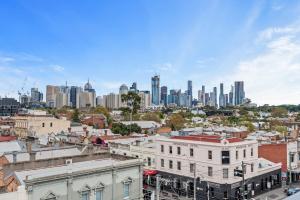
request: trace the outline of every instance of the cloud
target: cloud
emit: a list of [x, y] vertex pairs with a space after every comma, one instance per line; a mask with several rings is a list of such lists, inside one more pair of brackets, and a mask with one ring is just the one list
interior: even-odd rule
[[275, 36], [273, 35], [281, 35], [290, 34], [294, 34], [299, 32], [299, 29], [291, 27], [270, 27], [260, 32], [258, 36], [257, 41], [258, 42], [266, 41], [271, 39]]
[[0, 63], [6, 63], [11, 62], [15, 60], [13, 57], [4, 56], [0, 56]]
[[290, 27], [281, 27], [277, 28], [269, 28], [264, 31], [258, 36], [268, 40], [263, 45], [263, 51], [252, 58], [247, 59], [239, 62], [234, 72], [230, 78], [234, 80], [245, 80], [246, 96], [251, 98], [256, 102], [260, 104], [281, 104], [285, 103], [292, 104], [299, 104], [300, 94], [299, 86], [300, 80], [300, 37], [299, 32], [297, 29]]
[[59, 65], [52, 65], [51, 68], [56, 72], [63, 72], [65, 70], [64, 67], [63, 67]]

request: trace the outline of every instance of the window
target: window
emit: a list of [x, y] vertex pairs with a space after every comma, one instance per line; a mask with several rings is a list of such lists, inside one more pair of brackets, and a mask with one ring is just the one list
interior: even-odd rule
[[51, 121], [50, 126], [51, 127], [53, 127], [53, 123]]
[[210, 194], [213, 199], [215, 197], [214, 188], [212, 187], [210, 187]]
[[172, 154], [172, 146], [169, 146], [169, 153]]
[[102, 190], [98, 190], [95, 192], [96, 200], [103, 200], [103, 191]]
[[169, 168], [172, 169], [173, 169], [173, 161], [171, 160], [169, 160]]
[[290, 153], [290, 162], [294, 162], [294, 154], [292, 153]]
[[179, 160], [177, 163], [177, 170], [181, 170], [181, 162]]
[[181, 147], [177, 147], [177, 154], [180, 155], [181, 153]]
[[239, 153], [240, 152], [236, 151], [236, 160], [240, 159], [239, 158]]
[[95, 191], [95, 200], [103, 200], [103, 192], [105, 185], [101, 182], [100, 181], [94, 189]]
[[161, 153], [164, 153], [164, 145], [161, 145]]
[[45, 123], [42, 123], [42, 127], [45, 127]]
[[243, 157], [246, 158], [246, 149], [244, 149], [243, 152]]
[[208, 176], [213, 176], [213, 168], [212, 167], [208, 167]]
[[221, 151], [222, 156], [221, 160], [222, 158], [222, 164], [230, 164], [230, 152], [228, 151], [222, 151], [222, 153]]
[[194, 163], [190, 163], [190, 173], [194, 173], [195, 169], [195, 164]]
[[209, 150], [208, 153], [208, 159], [212, 160], [212, 151]]
[[164, 167], [164, 159], [161, 159], [161, 167]]
[[228, 178], [228, 168], [224, 168], [223, 171], [223, 178]]
[[190, 156], [193, 157], [194, 155], [194, 149], [192, 148], [190, 148]]
[[129, 199], [129, 188], [130, 190], [129, 186], [130, 187], [129, 183], [124, 183], [123, 188], [123, 199]]
[[253, 155], [253, 148], [251, 148], [251, 158]]
[[228, 199], [228, 192], [226, 191], [224, 191], [224, 199]]
[[149, 156], [147, 159], [148, 166], [151, 166], [151, 158]]
[[89, 200], [89, 192], [83, 192], [81, 195], [81, 200]]
[[85, 185], [80, 189], [79, 193], [80, 193], [81, 200], [89, 200], [90, 199], [90, 195], [91, 187], [87, 185]]
[[254, 172], [254, 165], [255, 164], [251, 163], [251, 172]]

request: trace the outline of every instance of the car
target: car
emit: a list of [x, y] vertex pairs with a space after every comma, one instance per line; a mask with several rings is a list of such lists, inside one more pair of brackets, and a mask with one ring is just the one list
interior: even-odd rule
[[300, 192], [300, 188], [289, 188], [287, 191], [287, 196], [290, 196], [296, 193]]

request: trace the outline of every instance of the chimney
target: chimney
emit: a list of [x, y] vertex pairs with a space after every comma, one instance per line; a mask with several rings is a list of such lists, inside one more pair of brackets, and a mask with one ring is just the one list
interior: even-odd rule
[[68, 130], [69, 133], [71, 133], [71, 127], [69, 127]]
[[30, 154], [30, 161], [35, 161], [36, 159], [36, 152], [32, 152], [28, 153]]
[[104, 135], [107, 136], [107, 134], [108, 130], [106, 128], [104, 131]]
[[12, 154], [13, 156], [13, 163], [16, 163], [17, 161], [17, 152], [13, 152]]
[[32, 152], [32, 144], [29, 142], [26, 143], [27, 152], [30, 153]]

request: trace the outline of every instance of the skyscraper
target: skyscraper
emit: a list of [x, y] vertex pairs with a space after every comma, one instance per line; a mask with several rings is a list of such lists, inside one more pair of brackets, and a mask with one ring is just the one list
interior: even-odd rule
[[193, 98], [192, 87], [192, 82], [193, 81], [189, 80], [188, 81], [187, 94], [191, 96], [191, 98]]
[[205, 90], [205, 86], [203, 84], [202, 86], [202, 92], [203, 96], [202, 97], [202, 101], [203, 105], [206, 105]]
[[162, 103], [166, 106], [168, 102], [167, 100], [168, 96], [168, 90], [167, 86], [162, 86], [161, 89], [161, 103]]
[[243, 81], [235, 81], [234, 86], [234, 103], [235, 105], [239, 105], [242, 104], [244, 97], [245, 99], [244, 83]]
[[49, 107], [55, 107], [56, 101], [56, 95], [59, 93], [60, 89], [58, 86], [48, 85], [46, 87], [46, 102]]
[[123, 84], [122, 84], [119, 89], [119, 93], [120, 95], [125, 94], [129, 93], [128, 92], [128, 88], [127, 85]]
[[233, 94], [234, 90], [234, 86], [231, 85], [231, 89], [229, 93], [229, 103], [228, 103], [231, 107], [233, 105], [234, 101], [233, 99], [234, 95]]
[[188, 100], [186, 101], [190, 101], [188, 103], [188, 105], [191, 105], [187, 107], [190, 107], [192, 104], [193, 96], [192, 85], [192, 81], [190, 80], [188, 80], [187, 87], [187, 96], [188, 94], [187, 98]]
[[70, 106], [74, 108], [79, 108], [79, 95], [82, 90], [82, 88], [75, 86], [71, 86], [70, 91]]
[[135, 82], [134, 81], [131, 87], [130, 86], [130, 91], [137, 93], [138, 92], [137, 87], [137, 83]]
[[173, 89], [171, 91], [170, 89], [170, 94], [168, 96], [168, 104], [171, 104], [179, 106], [179, 99], [181, 92], [181, 90], [177, 90]]
[[224, 87], [223, 83], [220, 83], [220, 87], [219, 102], [219, 107], [225, 107], [225, 98], [224, 91]]
[[31, 102], [41, 102], [43, 99], [43, 93], [39, 92], [38, 88], [31, 88]]
[[152, 104], [155, 105], [159, 105], [160, 99], [160, 77], [157, 75], [155, 75], [155, 76], [151, 78], [151, 82], [152, 96]]
[[214, 98], [213, 97], [214, 107], [218, 107], [217, 96], [217, 87], [214, 87], [213, 90], [213, 94], [214, 94], [213, 96]]

